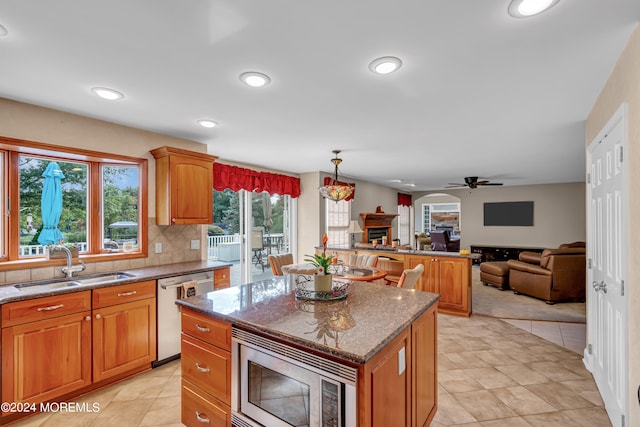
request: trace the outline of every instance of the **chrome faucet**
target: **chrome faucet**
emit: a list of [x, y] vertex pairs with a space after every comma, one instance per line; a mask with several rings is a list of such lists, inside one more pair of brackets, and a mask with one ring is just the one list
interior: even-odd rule
[[60, 249], [65, 252], [66, 256], [67, 265], [61, 268], [63, 273], [65, 273], [67, 278], [71, 278], [74, 272], [81, 272], [85, 270], [87, 266], [79, 259], [79, 264], [74, 266], [73, 264], [71, 251], [67, 247], [63, 245], [55, 245], [53, 249]]

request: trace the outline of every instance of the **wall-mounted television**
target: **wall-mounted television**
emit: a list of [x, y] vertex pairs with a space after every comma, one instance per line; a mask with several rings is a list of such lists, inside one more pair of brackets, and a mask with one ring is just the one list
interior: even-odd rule
[[520, 202], [502, 202], [484, 203], [484, 226], [534, 226], [534, 205], [533, 201], [522, 201]]

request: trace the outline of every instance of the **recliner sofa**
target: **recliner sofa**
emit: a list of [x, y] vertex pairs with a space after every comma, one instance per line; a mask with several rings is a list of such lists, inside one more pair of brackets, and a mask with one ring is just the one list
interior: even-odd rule
[[517, 260], [508, 260], [507, 264], [509, 268], [509, 285], [516, 294], [520, 293], [541, 299], [550, 304], [560, 301], [584, 301], [586, 293], [586, 248], [573, 245], [562, 245], [557, 249], [545, 249], [542, 253], [522, 252]]

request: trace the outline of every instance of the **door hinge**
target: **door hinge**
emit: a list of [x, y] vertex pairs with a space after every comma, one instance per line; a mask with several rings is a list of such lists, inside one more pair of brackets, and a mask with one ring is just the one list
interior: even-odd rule
[[587, 350], [589, 354], [593, 354], [592, 344], [588, 344], [587, 346]]
[[622, 422], [621, 427], [625, 427], [625, 416], [623, 413], [621, 416], [621, 420]]
[[623, 147], [620, 147], [619, 150], [619, 162], [622, 163], [623, 163]]
[[591, 174], [589, 173], [587, 173], [587, 183], [590, 184], [591, 182]]
[[588, 269], [591, 269], [592, 267], [592, 260], [590, 257], [588, 260]]
[[9, 198], [7, 198], [7, 207], [6, 216], [10, 216], [11, 214], [11, 210], [10, 203], [11, 199]]
[[625, 295], [624, 290], [624, 280], [621, 280], [621, 296], [624, 296]]

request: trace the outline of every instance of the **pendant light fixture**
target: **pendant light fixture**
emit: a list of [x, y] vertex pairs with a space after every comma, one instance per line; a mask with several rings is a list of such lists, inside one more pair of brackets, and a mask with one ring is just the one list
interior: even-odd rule
[[353, 185], [341, 184], [338, 179], [338, 166], [343, 160], [337, 157], [341, 150], [332, 150], [336, 157], [331, 160], [335, 167], [335, 172], [334, 179], [326, 185], [319, 187], [319, 191], [322, 196], [327, 199], [332, 200], [337, 202], [351, 196], [354, 190]]

